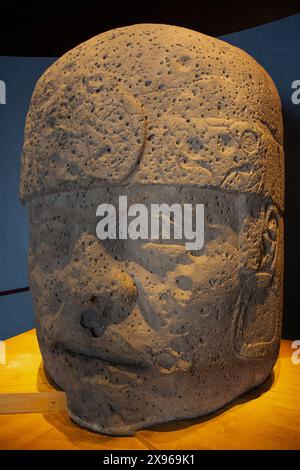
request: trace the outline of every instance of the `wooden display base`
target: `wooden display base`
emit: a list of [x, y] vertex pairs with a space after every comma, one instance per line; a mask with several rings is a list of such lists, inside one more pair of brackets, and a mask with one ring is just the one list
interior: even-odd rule
[[241, 397], [226, 407], [205, 417], [156, 426], [136, 433], [134, 437], [111, 437], [89, 432], [73, 423], [67, 415], [65, 394], [55, 389], [46, 379], [34, 329], [6, 341], [6, 364], [0, 364], [0, 449], [96, 449], [100, 450], [135, 449], [261, 449], [300, 449], [300, 365], [293, 364], [291, 358], [293, 351], [290, 341], [282, 340], [280, 355], [275, 368], [274, 377], [262, 386]]

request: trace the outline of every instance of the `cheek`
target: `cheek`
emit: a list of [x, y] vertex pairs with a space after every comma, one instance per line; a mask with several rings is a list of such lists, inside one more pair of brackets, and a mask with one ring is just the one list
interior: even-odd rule
[[220, 248], [220, 244], [218, 249], [208, 255], [196, 256], [192, 256], [192, 263], [188, 265], [178, 265], [175, 271], [168, 274], [168, 284], [171, 285], [174, 295], [178, 299], [194, 300], [198, 299], [204, 302], [208, 301], [223, 294], [233, 292], [239, 287], [239, 269], [241, 265], [241, 259], [239, 249], [233, 246]]
[[49, 236], [47, 241], [45, 241], [46, 237], [37, 241], [31, 239], [31, 250], [33, 262], [32, 263], [39, 265], [41, 269], [47, 273], [53, 271], [58, 270], [63, 267], [68, 263], [69, 259], [70, 252], [72, 247], [71, 244], [70, 233], [66, 231], [62, 233], [54, 233]]
[[30, 288], [34, 304], [37, 317], [41, 317], [48, 315], [56, 314], [60, 308], [63, 300], [57, 288], [57, 279], [63, 269], [59, 269], [54, 271], [45, 269], [44, 264], [39, 258], [34, 255], [30, 247], [28, 259], [29, 271]]

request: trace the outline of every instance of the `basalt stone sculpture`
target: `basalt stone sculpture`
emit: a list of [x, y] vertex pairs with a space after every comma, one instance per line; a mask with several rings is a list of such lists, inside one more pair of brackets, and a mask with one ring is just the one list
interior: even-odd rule
[[[180, 27], [151, 24], [140, 24], [103, 33], [71, 50], [53, 64], [37, 82], [27, 117], [22, 161], [21, 198], [28, 208], [30, 231], [29, 267], [30, 285], [35, 307], [37, 334], [46, 369], [56, 383], [66, 391], [70, 416], [75, 422], [92, 430], [113, 434], [130, 434], [142, 427], [171, 420], [199, 416], [221, 407], [243, 393], [265, 381], [271, 372], [277, 356], [281, 329], [283, 245], [283, 132], [280, 100], [273, 82], [263, 68], [244, 52], [219, 40]], [[96, 208], [103, 201], [116, 205], [119, 195], [126, 195], [129, 203], [203, 203], [205, 210], [204, 247], [197, 251], [189, 251], [180, 240], [107, 239], [100, 241], [96, 235]]]

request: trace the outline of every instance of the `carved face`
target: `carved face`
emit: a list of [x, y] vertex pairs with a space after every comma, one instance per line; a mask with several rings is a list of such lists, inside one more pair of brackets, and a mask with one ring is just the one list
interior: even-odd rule
[[[242, 348], [257, 343], [257, 349], [263, 353], [262, 342], [273, 340], [278, 324], [273, 312], [264, 312], [264, 325], [256, 318], [258, 297], [263, 302], [267, 292], [258, 285], [260, 275], [266, 277], [265, 289], [271, 282], [276, 244], [278, 217], [276, 210], [270, 211], [260, 197], [221, 193], [217, 190], [185, 189], [162, 187], [154, 188], [125, 186], [120, 188], [65, 193], [38, 198], [30, 203], [30, 284], [35, 303], [38, 334], [47, 368], [56, 381], [67, 391], [75, 379], [85, 388], [97, 389], [101, 385], [101, 409], [115, 391], [117, 382], [128, 378], [126, 389], [135, 395], [139, 386], [157, 387], [168, 396], [171, 379], [186, 374], [189, 378], [185, 386], [189, 387], [190, 375], [203, 376], [213, 364], [215, 373], [225, 362], [242, 353]], [[177, 203], [200, 202], [205, 205], [205, 244], [199, 252], [187, 251], [184, 243], [177, 240], [98, 240], [96, 236], [96, 208], [100, 200], [116, 204], [118, 194], [127, 194], [130, 202], [139, 201]], [[248, 301], [247, 318], [238, 304]], [[237, 331], [239, 321], [246, 322], [241, 332]], [[69, 370], [66, 378], [66, 366]]]
[[[270, 127], [259, 113], [262, 106], [252, 103], [242, 85], [238, 85], [226, 75], [201, 76], [198, 60], [188, 45], [189, 54], [184, 55], [177, 43], [169, 62], [156, 70], [152, 62], [147, 63], [149, 79], [137, 79], [128, 75], [120, 82], [109, 67], [96, 71], [92, 57], [97, 46], [92, 42], [90, 46], [90, 64], [78, 69], [73, 63], [73, 53], [48, 72], [49, 76], [40, 80], [27, 120], [24, 149], [22, 197], [28, 200], [30, 227], [30, 284], [35, 306], [38, 338], [47, 370], [53, 378], [67, 393], [70, 416], [77, 422], [89, 428], [114, 434], [125, 434], [151, 423], [199, 415], [221, 406], [246, 390], [262, 382], [270, 373], [276, 357], [280, 332], [281, 272], [281, 183], [275, 180], [282, 167], [282, 150], [270, 110]], [[184, 240], [140, 239], [99, 240], [96, 235], [98, 204], [107, 203], [116, 206], [120, 195], [127, 195], [128, 203], [161, 204], [204, 204], [204, 247], [197, 251], [187, 251]], [[163, 44], [174, 43], [165, 26], [150, 25], [149, 35]], [[268, 78], [256, 76], [259, 91]], [[122, 30], [129, 40], [131, 28]], [[241, 98], [248, 96], [248, 110]], [[181, 28], [173, 28], [176, 34], [183, 35]], [[223, 59], [222, 46], [220, 50], [217, 55]]]

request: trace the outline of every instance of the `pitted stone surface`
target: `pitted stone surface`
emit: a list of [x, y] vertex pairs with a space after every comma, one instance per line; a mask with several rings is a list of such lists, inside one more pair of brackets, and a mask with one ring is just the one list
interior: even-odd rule
[[[52, 377], [67, 393], [70, 416], [78, 423], [93, 430], [114, 434], [129, 434], [150, 424], [202, 415], [222, 406], [268, 378], [277, 356], [281, 327], [282, 291], [283, 132], [280, 101], [274, 84], [265, 71], [246, 53], [223, 42], [186, 29], [167, 25], [141, 24], [109, 31], [81, 44], [54, 63], [40, 79], [35, 89], [26, 122], [20, 193], [29, 208], [30, 244], [29, 256], [30, 284], [35, 306], [38, 337], [46, 368]], [[98, 240], [96, 236], [96, 208], [102, 201], [116, 205], [120, 195], [128, 195], [128, 204], [139, 203], [203, 203], [205, 207], [205, 245], [199, 252], [188, 251], [177, 239], [166, 243], [159, 240]]]
[[260, 192], [273, 198], [281, 206], [283, 198], [282, 173], [282, 141], [283, 137], [280, 104], [273, 82], [263, 69], [246, 53], [228, 44], [193, 31], [164, 25], [136, 25], [103, 33], [73, 49], [52, 65], [40, 79], [34, 93], [26, 125], [21, 192], [23, 200], [37, 194], [80, 187], [87, 188], [96, 186], [102, 181], [117, 183], [126, 179], [134, 170], [134, 181], [166, 184], [177, 182], [178, 178], [185, 184], [200, 184], [252, 192]]

